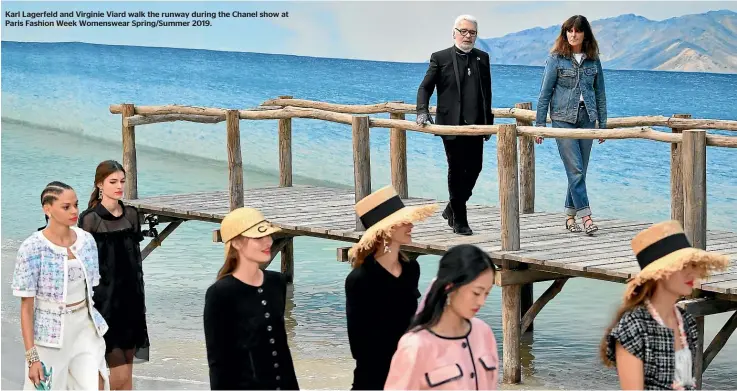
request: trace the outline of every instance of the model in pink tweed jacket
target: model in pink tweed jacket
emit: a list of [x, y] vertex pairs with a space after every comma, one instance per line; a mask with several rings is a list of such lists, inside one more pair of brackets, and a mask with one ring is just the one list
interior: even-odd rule
[[452, 338], [440, 336], [427, 329], [415, 332], [408, 332], [400, 339], [397, 350], [393, 357], [389, 374], [385, 386], [385, 390], [496, 390], [498, 386], [498, 356], [496, 339], [490, 327], [483, 321], [477, 318], [470, 319], [471, 326], [468, 335]]

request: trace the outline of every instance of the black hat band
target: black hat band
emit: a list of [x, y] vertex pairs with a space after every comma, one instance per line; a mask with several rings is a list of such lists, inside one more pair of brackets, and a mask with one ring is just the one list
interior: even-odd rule
[[404, 208], [404, 204], [399, 196], [393, 196], [375, 207], [360, 217], [361, 222], [366, 229], [372, 226], [388, 216]]
[[652, 262], [678, 250], [685, 248], [690, 248], [691, 246], [685, 233], [678, 233], [661, 239], [651, 244], [636, 255], [636, 257], [641, 269], [643, 269]]

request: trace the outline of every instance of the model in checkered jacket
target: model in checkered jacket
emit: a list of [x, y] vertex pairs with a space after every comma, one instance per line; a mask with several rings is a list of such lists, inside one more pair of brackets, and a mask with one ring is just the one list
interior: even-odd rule
[[606, 331], [600, 350], [605, 365], [616, 367], [622, 389], [694, 389], [698, 386], [694, 376], [694, 364], [699, 343], [697, 324], [693, 316], [676, 305], [680, 298], [690, 296], [698, 279], [706, 277], [712, 270], [727, 268], [728, 257], [692, 247], [677, 220], [654, 225], [638, 234], [632, 241], [632, 246], [641, 270], [628, 284], [624, 301], [613, 322]]

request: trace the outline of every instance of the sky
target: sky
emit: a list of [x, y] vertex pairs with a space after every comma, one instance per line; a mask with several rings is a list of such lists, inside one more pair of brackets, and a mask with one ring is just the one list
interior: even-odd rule
[[[590, 1], [586, 2], [550, 1], [337, 1], [327, 2], [303, 1], [237, 2], [233, 1], [217, 2], [171, 1], [154, 2], [140, 1], [117, 2], [89, 1], [68, 2], [64, 1], [3, 1], [1, 5], [3, 18], [1, 39], [5, 41], [62, 42], [72, 41], [104, 44], [190, 48], [388, 61], [413, 62], [426, 62], [430, 53], [453, 44], [451, 36], [454, 19], [461, 14], [471, 14], [479, 20], [479, 38], [498, 37], [525, 29], [557, 25], [573, 14], [584, 14], [590, 21], [632, 13], [654, 20], [661, 20], [684, 15], [724, 9], [737, 11], [737, 1]], [[8, 22], [24, 19], [8, 17], [8, 12], [38, 12], [43, 11], [91, 11], [216, 12], [275, 12], [281, 15], [276, 18], [221, 17], [207, 18], [210, 26], [194, 27], [31, 27], [8, 26]], [[87, 20], [176, 20], [155, 18], [100, 18]], [[288, 17], [281, 17], [282, 12], [288, 12]]]

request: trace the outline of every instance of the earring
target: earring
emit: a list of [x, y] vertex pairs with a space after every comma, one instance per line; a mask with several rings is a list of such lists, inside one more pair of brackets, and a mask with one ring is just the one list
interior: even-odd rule
[[101, 199], [103, 198], [103, 194], [102, 189], [99, 189], [98, 198]]
[[386, 240], [384, 240], [384, 252], [386, 253], [390, 253], [391, 251], [391, 250]]
[[450, 297], [449, 294], [446, 298], [446, 302], [445, 305], [446, 307], [450, 305]]

